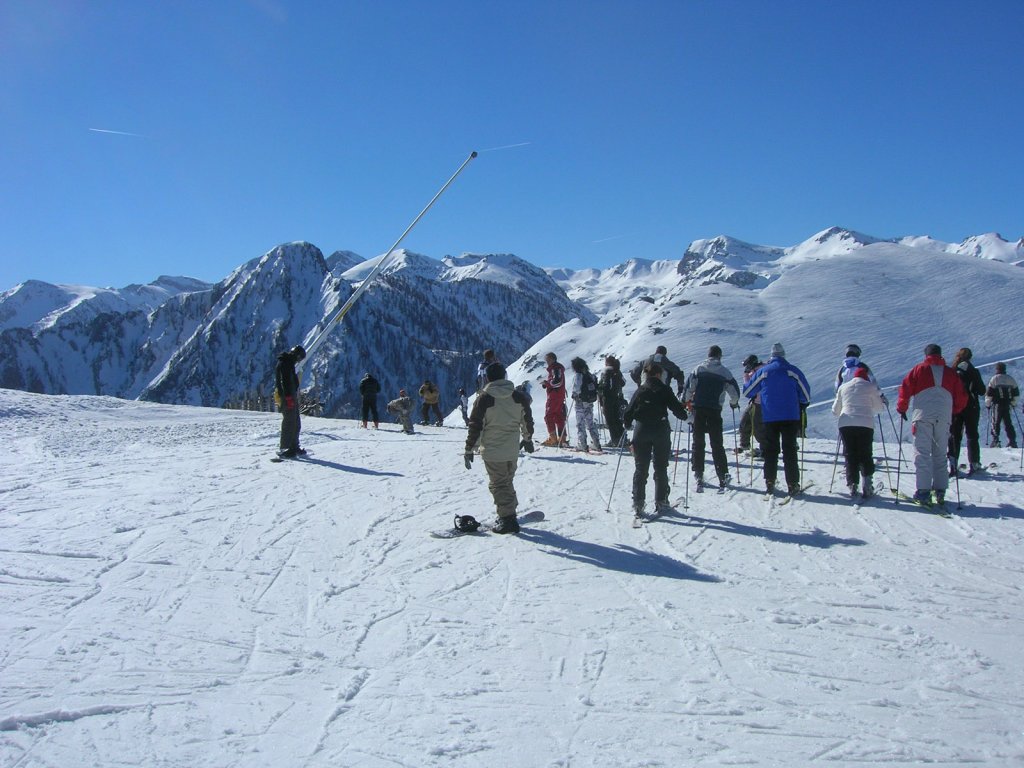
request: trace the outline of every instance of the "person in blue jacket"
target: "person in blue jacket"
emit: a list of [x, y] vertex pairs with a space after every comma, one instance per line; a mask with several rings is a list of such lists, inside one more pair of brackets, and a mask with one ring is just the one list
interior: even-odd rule
[[763, 447], [764, 461], [764, 477], [768, 494], [774, 492], [778, 470], [778, 460], [781, 451], [783, 459], [785, 477], [789, 495], [794, 496], [800, 492], [799, 453], [797, 439], [801, 431], [802, 412], [810, 401], [810, 389], [804, 374], [785, 359], [785, 350], [780, 342], [772, 345], [770, 360], [758, 370], [756, 374], [744, 388], [743, 395], [751, 400], [760, 394], [765, 438]]

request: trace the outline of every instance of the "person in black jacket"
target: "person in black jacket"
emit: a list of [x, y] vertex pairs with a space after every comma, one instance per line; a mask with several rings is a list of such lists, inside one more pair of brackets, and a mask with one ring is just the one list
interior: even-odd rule
[[362, 428], [367, 428], [368, 419], [371, 414], [375, 430], [379, 428], [379, 415], [377, 405], [377, 400], [381, 387], [377, 379], [367, 372], [361, 380], [359, 384], [359, 391], [362, 399], [361, 410], [361, 424]]
[[284, 458], [292, 458], [306, 453], [299, 445], [299, 437], [301, 426], [299, 411], [299, 379], [294, 365], [306, 357], [305, 349], [299, 344], [291, 349], [279, 355], [275, 371], [275, 391], [282, 415], [282, 419], [278, 455]]
[[671, 451], [671, 429], [668, 419], [668, 409], [681, 420], [687, 420], [687, 412], [670, 388], [662, 379], [663, 370], [658, 363], [648, 362], [645, 369], [645, 380], [634, 394], [623, 416], [624, 425], [627, 430], [636, 422], [632, 443], [635, 465], [632, 490], [634, 514], [638, 517], [642, 516], [645, 502], [648, 473], [653, 454], [655, 490], [655, 508], [658, 513], [665, 511], [669, 506], [668, 462]]
[[624, 404], [623, 389], [625, 382], [621, 372], [620, 360], [610, 355], [605, 358], [605, 368], [600, 377], [598, 385], [598, 396], [601, 407], [610, 436], [608, 447], [620, 447], [624, 433], [621, 416]]
[[969, 348], [960, 348], [956, 354], [952, 365], [968, 396], [967, 406], [960, 412], [954, 415], [951, 424], [947, 455], [949, 462], [949, 476], [954, 476], [957, 471], [962, 439], [966, 430], [967, 443], [969, 475], [981, 469], [980, 444], [979, 434], [980, 406], [979, 398], [984, 396], [986, 392], [985, 384], [978, 369], [971, 364], [972, 352]]

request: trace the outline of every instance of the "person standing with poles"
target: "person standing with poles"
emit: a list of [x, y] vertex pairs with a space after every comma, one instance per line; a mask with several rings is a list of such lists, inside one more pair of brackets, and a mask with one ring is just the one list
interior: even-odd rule
[[643, 383], [634, 394], [623, 415], [624, 425], [627, 430], [636, 422], [632, 443], [635, 463], [632, 491], [634, 517], [639, 521], [643, 518], [649, 469], [653, 458], [655, 490], [655, 515], [670, 510], [669, 496], [668, 465], [672, 439], [671, 428], [668, 417], [668, 410], [685, 422], [688, 417], [686, 409], [679, 401], [670, 388], [662, 379], [663, 372], [659, 364], [651, 362], [647, 364]]
[[959, 413], [967, 406], [967, 395], [959, 378], [953, 370], [945, 364], [940, 345], [930, 343], [924, 350], [925, 358], [908, 373], [899, 387], [896, 409], [903, 421], [907, 421], [911, 403], [914, 407], [910, 418], [913, 428], [915, 455], [916, 490], [911, 500], [929, 509], [935, 505], [944, 506], [949, 477], [946, 465], [946, 449], [948, 445], [950, 426], [954, 415]]
[[1011, 418], [1011, 412], [1016, 406], [1019, 396], [1019, 389], [1016, 381], [1006, 373], [1006, 363], [1000, 362], [995, 365], [996, 374], [989, 381], [986, 393], [986, 404], [991, 410], [991, 447], [1001, 447], [1000, 439], [1001, 427], [1005, 426], [1008, 441], [1007, 448], [1017, 449], [1015, 430]]
[[598, 394], [601, 407], [609, 432], [609, 442], [607, 447], [616, 447], [620, 445], [623, 432], [621, 413], [624, 406], [623, 389], [625, 382], [621, 372], [620, 360], [610, 355], [605, 358], [605, 368], [599, 379]]
[[958, 414], [954, 415], [952, 420], [947, 453], [949, 464], [949, 475], [955, 477], [958, 471], [962, 440], [966, 431], [968, 460], [968, 476], [972, 475], [982, 469], [980, 449], [979, 423], [980, 419], [980, 398], [986, 394], [986, 389], [979, 370], [971, 364], [972, 352], [969, 348], [960, 348], [955, 356], [952, 367], [958, 376], [967, 395], [967, 406]]
[[872, 454], [875, 417], [885, 410], [881, 392], [876, 383], [870, 381], [870, 374], [866, 366], [859, 366], [854, 369], [852, 378], [840, 386], [833, 404], [832, 411], [837, 416], [845, 461], [846, 481], [851, 499], [856, 501], [859, 494], [866, 500], [874, 494], [873, 479], [875, 468]]
[[[740, 437], [739, 452], [750, 450], [751, 459], [761, 457], [762, 453], [761, 445], [764, 439], [760, 398], [759, 396], [749, 401], [740, 418]], [[747, 386], [757, 371], [763, 364], [756, 355], [750, 354], [742, 362], [744, 371], [743, 388]]]
[[581, 357], [576, 357], [571, 360], [571, 367], [574, 372], [574, 377], [571, 396], [573, 400], [577, 426], [577, 450], [590, 454], [588, 442], [588, 434], [594, 444], [594, 453], [602, 454], [600, 435], [594, 421], [594, 404], [598, 398], [598, 385], [596, 377], [591, 373], [585, 361]]
[[802, 371], [788, 362], [785, 357], [785, 350], [780, 342], [772, 345], [770, 361], [759, 369], [744, 390], [743, 395], [750, 399], [761, 396], [765, 436], [764, 453], [764, 476], [767, 494], [774, 494], [776, 483], [779, 457], [781, 452], [789, 497], [797, 496], [801, 490], [800, 481], [799, 449], [797, 439], [801, 432], [803, 409], [810, 401], [810, 388]]
[[566, 427], [566, 410], [565, 406], [566, 394], [565, 367], [557, 361], [557, 355], [553, 352], [549, 352], [544, 356], [547, 363], [547, 379], [541, 383], [546, 392], [545, 417], [545, 424], [548, 430], [548, 438], [540, 445], [563, 447], [569, 445], [565, 435]]
[[720, 490], [724, 490], [732, 479], [728, 471], [728, 459], [723, 443], [723, 431], [722, 408], [727, 395], [733, 410], [738, 409], [739, 389], [733, 374], [721, 363], [722, 349], [714, 344], [708, 351], [708, 357], [687, 377], [682, 398], [685, 404], [693, 409], [693, 452], [690, 459], [697, 493], [702, 493], [705, 485], [704, 473], [706, 441], [710, 442], [712, 455]]

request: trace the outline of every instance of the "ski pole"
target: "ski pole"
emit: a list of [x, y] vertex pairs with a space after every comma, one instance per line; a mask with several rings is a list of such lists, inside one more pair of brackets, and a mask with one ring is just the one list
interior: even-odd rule
[[[683, 508], [688, 510], [688, 492], [690, 471], [689, 473], [689, 466], [686, 471], [686, 477], [684, 495], [684, 501]], [[687, 435], [687, 447], [686, 449], [689, 462], [690, 450], [690, 438], [692, 430], [688, 424]]]
[[[899, 497], [899, 491], [900, 477], [902, 466], [902, 461], [897, 465], [896, 486], [890, 490], [894, 493], [894, 501], [898, 501]], [[902, 447], [903, 419], [901, 419], [898, 438], [900, 447], [900, 452], [902, 457]]]
[[737, 406], [733, 406], [731, 409], [732, 410], [734, 449], [734, 454], [736, 465], [736, 481], [740, 483], [740, 473], [739, 452], [737, 440], [737, 433], [738, 435], [736, 420], [736, 414]]
[[[900, 436], [898, 444], [898, 450], [899, 460], [901, 464], [906, 460], [903, 453], [902, 434], [902, 421], [900, 427], [898, 434]], [[892, 427], [895, 436], [897, 434], [897, 430], [895, 422], [888, 404], [887, 402], [886, 408]], [[897, 488], [898, 486], [898, 477], [897, 479]]]
[[992, 436], [993, 428], [993, 423], [990, 406], [986, 406], [987, 415], [986, 420], [988, 423], [988, 432], [986, 444], [986, 447], [991, 447]]
[[955, 483], [957, 498], [957, 510], [961, 510], [961, 504], [960, 487], [959, 480], [960, 472], [956, 470], [955, 477]]
[[624, 430], [618, 446], [619, 450], [619, 455], [616, 464], [616, 469], [613, 478], [613, 484], [608, 499], [608, 504], [606, 508], [606, 513], [610, 511], [615, 486], [617, 482], [617, 477], [624, 449], [624, 445], [626, 437], [626, 432]]
[[679, 461], [680, 446], [682, 438], [682, 422], [681, 419], [678, 423], [678, 427], [673, 436], [673, 447], [674, 460], [672, 484], [675, 485]]
[[841, 433], [837, 433], [837, 441], [835, 451], [835, 455], [833, 468], [832, 479], [830, 483], [829, 492], [830, 494], [832, 492], [838, 463], [839, 453], [841, 437]]
[[888, 465], [887, 451], [886, 450], [884, 436], [880, 414], [878, 414], [879, 431], [880, 435], [883, 453], [883, 457], [886, 469], [887, 481], [891, 489], [892, 485], [890, 471]]

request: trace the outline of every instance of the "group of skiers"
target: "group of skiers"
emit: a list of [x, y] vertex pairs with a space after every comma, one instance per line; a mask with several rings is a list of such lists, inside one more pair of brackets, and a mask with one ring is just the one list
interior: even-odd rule
[[[741, 397], [748, 401], [739, 422], [740, 450], [762, 459], [766, 493], [775, 493], [781, 457], [786, 493], [793, 497], [801, 493], [800, 439], [804, 434], [811, 389], [802, 371], [788, 361], [782, 343], [774, 343], [766, 363], [749, 354], [743, 361], [743, 386], [722, 362], [722, 348], [711, 345], [706, 358], [687, 376], [668, 357], [664, 345], [632, 369], [629, 376], [639, 385], [627, 404], [623, 394], [625, 383], [618, 358], [608, 355], [601, 376], [595, 376], [581, 357], [571, 359], [572, 382], [554, 351], [546, 354], [544, 423], [548, 434], [541, 446], [567, 447], [568, 400], [574, 404], [578, 451], [600, 453], [607, 447], [631, 450], [635, 463], [632, 492], [634, 515], [644, 515], [648, 475], [653, 464], [656, 514], [669, 508], [668, 462], [672, 454], [672, 432], [667, 413], [691, 424], [690, 466], [698, 492], [704, 491], [707, 448], [720, 490], [731, 484], [722, 413], [726, 401], [732, 410], [734, 430]], [[951, 367], [946, 365], [939, 345], [929, 344], [924, 359], [907, 374], [900, 386], [895, 410], [904, 421], [912, 421], [916, 491], [911, 499], [925, 506], [944, 503], [949, 478], [957, 472], [962, 438], [967, 434], [968, 474], [982, 470], [979, 438], [980, 400], [983, 396], [991, 414], [991, 445], [998, 446], [1003, 429], [1010, 448], [1018, 447], [1010, 413], [1019, 398], [1019, 387], [1000, 362], [987, 387], [971, 361], [971, 349], [960, 348]], [[478, 368], [476, 401], [470, 414], [466, 389], [459, 389], [460, 410], [468, 428], [464, 464], [469, 468], [478, 449], [486, 468], [499, 519], [493, 529], [498, 533], [517, 531], [514, 479], [520, 448], [532, 453], [534, 428], [528, 382], [514, 387], [493, 350], [487, 350]], [[836, 378], [832, 412], [836, 416], [845, 465], [846, 483], [851, 496], [867, 498], [874, 494], [873, 425], [889, 404], [856, 344], [849, 344]], [[298, 380], [293, 366], [306, 355], [299, 345], [280, 355], [275, 380], [282, 413], [280, 455], [299, 456]], [[361, 427], [380, 426], [376, 403], [381, 384], [368, 372], [358, 384], [362, 400]], [[423, 425], [433, 410], [436, 425], [443, 425], [437, 386], [426, 380], [419, 390]], [[404, 432], [413, 433], [414, 404], [404, 388], [386, 408], [399, 419]], [[594, 417], [595, 404], [601, 409], [611, 439], [603, 447]]]

